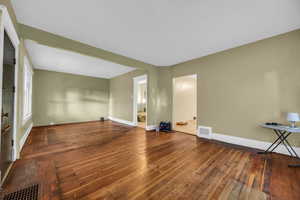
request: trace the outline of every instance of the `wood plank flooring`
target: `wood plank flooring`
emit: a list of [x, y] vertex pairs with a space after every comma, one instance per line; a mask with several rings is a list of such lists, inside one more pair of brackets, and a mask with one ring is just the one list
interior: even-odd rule
[[254, 150], [248, 150], [205, 140], [199, 139], [197, 137], [181, 133], [162, 134], [158, 135], [154, 132], [146, 132], [142, 129], [130, 127], [107, 121], [34, 128], [31, 133], [25, 145], [20, 159], [15, 163], [4, 187], [4, 192], [9, 192], [32, 184], [39, 183], [41, 188], [40, 195], [42, 200], [73, 200], [82, 199], [86, 200], [99, 199], [113, 200], [124, 199], [140, 200], [151, 199], [155, 200], [212, 199], [246, 199], [250, 200], [279, 199], [300, 199], [300, 169], [288, 168], [287, 163], [292, 161], [292, 158], [278, 154], [266, 155], [257, 155]]

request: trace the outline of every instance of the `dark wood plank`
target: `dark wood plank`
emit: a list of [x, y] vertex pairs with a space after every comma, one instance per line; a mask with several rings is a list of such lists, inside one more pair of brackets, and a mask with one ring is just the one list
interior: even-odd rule
[[146, 132], [140, 128], [134, 128], [109, 121], [104, 122], [92, 122], [44, 127], [37, 127], [33, 129], [23, 149], [21, 159], [15, 163], [4, 187], [4, 192], [9, 192], [36, 183], [41, 184], [41, 200], [60, 199], [66, 200], [85, 199], [89, 200], [96, 199], [134, 199], [138, 200], [149, 199], [175, 200], [180, 199], [262, 199], [300, 199], [300, 174], [299, 169], [287, 168], [287, 163], [294, 159], [287, 156], [277, 154], [267, 155], [257, 155], [255, 150], [200, 139], [194, 136], [179, 133], [163, 134], [157, 135], [153, 132]]

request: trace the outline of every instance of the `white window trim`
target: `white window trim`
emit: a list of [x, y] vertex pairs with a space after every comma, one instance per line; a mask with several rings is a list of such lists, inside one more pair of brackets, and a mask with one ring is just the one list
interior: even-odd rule
[[[32, 67], [28, 59], [28, 57], [24, 56], [24, 61], [23, 80], [23, 106], [24, 104], [23, 111], [23, 125], [27, 123], [32, 117], [32, 101], [33, 79], [33, 74]], [[25, 113], [26, 109], [28, 105], [25, 104], [25, 97], [26, 99], [25, 90], [26, 85], [25, 80], [26, 80], [25, 77], [27, 72], [26, 70], [29, 70], [31, 77], [31, 86], [30, 90], [31, 90], [29, 95], [31, 95], [29, 104], [31, 104], [30, 107], [29, 113]], [[27, 67], [25, 67], [26, 65]], [[28, 69], [26, 68], [28, 67]]]

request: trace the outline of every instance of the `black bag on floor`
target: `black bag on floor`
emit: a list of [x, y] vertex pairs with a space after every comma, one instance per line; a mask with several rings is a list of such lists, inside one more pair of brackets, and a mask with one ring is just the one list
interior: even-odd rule
[[172, 122], [162, 122], [164, 121], [160, 122], [159, 129], [160, 131], [164, 131], [167, 132], [171, 131], [172, 128], [171, 123]]

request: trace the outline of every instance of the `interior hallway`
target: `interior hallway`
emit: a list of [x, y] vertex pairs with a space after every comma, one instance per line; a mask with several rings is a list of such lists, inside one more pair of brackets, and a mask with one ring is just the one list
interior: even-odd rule
[[178, 125], [175, 123], [174, 127], [172, 128], [176, 131], [190, 134], [195, 135], [197, 134], [197, 121], [195, 120], [188, 120], [186, 125]]
[[145, 129], [146, 127], [146, 122], [138, 122], [138, 127], [143, 128]]
[[270, 197], [277, 199], [300, 199], [299, 191], [300, 187], [300, 171], [293, 168], [288, 168], [286, 163], [291, 162], [291, 158], [277, 154], [272, 155], [273, 159], [256, 154], [254, 150], [243, 149], [202, 139], [182, 133], [161, 134], [157, 135], [153, 132], [146, 132], [140, 128], [131, 127], [112, 122], [108, 121], [105, 122], [94, 122], [35, 128], [32, 131], [22, 152], [22, 158], [15, 163], [11, 174], [8, 178], [5, 187], [7, 192], [36, 183], [40, 184], [42, 200], [47, 199], [166, 199], [174, 200], [179, 199], [237, 199], [245, 197], [249, 199], [266, 199]]

